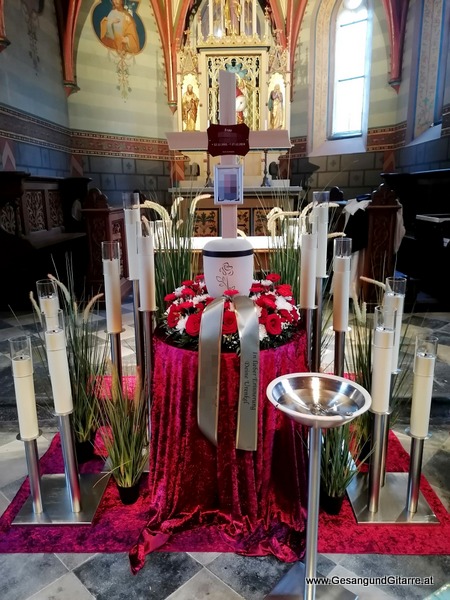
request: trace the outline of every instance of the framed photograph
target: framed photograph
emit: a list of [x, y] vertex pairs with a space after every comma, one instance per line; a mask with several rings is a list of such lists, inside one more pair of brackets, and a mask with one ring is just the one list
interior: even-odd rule
[[217, 205], [243, 204], [243, 170], [242, 165], [234, 165], [230, 166], [220, 165], [216, 165], [214, 173], [214, 204]]

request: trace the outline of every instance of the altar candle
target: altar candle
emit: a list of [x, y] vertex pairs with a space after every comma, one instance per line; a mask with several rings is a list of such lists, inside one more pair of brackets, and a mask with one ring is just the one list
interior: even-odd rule
[[120, 333], [122, 329], [121, 298], [120, 283], [120, 274], [119, 255], [120, 251], [118, 242], [102, 242], [102, 249], [104, 284], [104, 290], [106, 310], [107, 333]]
[[374, 314], [375, 326], [373, 340], [373, 352], [372, 375], [371, 391], [372, 403], [371, 408], [372, 412], [380, 414], [385, 414], [389, 411], [389, 406], [391, 382], [391, 369], [395, 327], [395, 318], [391, 312], [387, 313], [383, 307], [376, 307]]
[[317, 265], [316, 278], [323, 278], [327, 277], [327, 258], [328, 236], [329, 205], [328, 201], [329, 197], [329, 192], [313, 192], [313, 201], [315, 204], [313, 207], [313, 218], [314, 230], [317, 234]]
[[124, 194], [123, 197], [125, 224], [126, 241], [128, 265], [128, 274], [130, 280], [137, 280], [139, 276], [137, 250], [137, 225], [140, 221], [140, 200], [138, 192], [133, 194]]
[[[48, 367], [52, 389], [55, 412], [58, 415], [70, 414], [73, 410], [73, 406], [69, 368], [66, 345], [65, 332], [62, 326], [54, 327], [47, 321], [45, 335]], [[61, 312], [58, 319], [61, 325]]]
[[301, 239], [301, 260], [300, 283], [300, 293], [299, 304], [302, 309], [310, 309], [315, 308], [316, 304], [315, 299], [316, 277], [317, 234], [302, 234]]
[[333, 274], [333, 331], [347, 333], [348, 329], [349, 302], [350, 290], [351, 244], [351, 238], [335, 238], [334, 247]]
[[416, 351], [414, 363], [414, 371], [413, 390], [411, 407], [410, 430], [411, 435], [417, 438], [424, 438], [428, 436], [429, 421], [431, 408], [432, 392], [435, 364], [437, 349], [437, 338], [432, 336], [425, 338], [418, 336], [416, 340]]
[[12, 368], [18, 416], [19, 430], [20, 436], [22, 440], [29, 440], [36, 439], [39, 433], [33, 375], [33, 369], [31, 345], [31, 341], [29, 336], [18, 336], [20, 337], [10, 339], [10, 347], [12, 363]]
[[154, 252], [153, 237], [150, 228], [144, 225], [143, 230], [144, 235], [139, 235], [137, 239], [138, 243], [139, 286], [140, 298], [140, 309], [144, 311], [156, 311], [155, 269], [154, 262]]
[[396, 373], [399, 369], [399, 365], [398, 365], [401, 335], [405, 294], [406, 290], [406, 278], [400, 277], [388, 277], [386, 280], [386, 291], [384, 296], [383, 305], [389, 311], [395, 311], [396, 319], [396, 325], [395, 330], [391, 372]]
[[38, 296], [40, 309], [46, 319], [50, 319], [50, 322], [57, 327], [58, 321], [58, 311], [60, 308], [58, 294], [56, 284], [52, 279], [43, 279], [36, 282]]

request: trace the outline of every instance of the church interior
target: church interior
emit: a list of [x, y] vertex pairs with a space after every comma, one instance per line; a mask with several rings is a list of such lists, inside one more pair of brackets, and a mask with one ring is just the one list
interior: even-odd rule
[[[328, 191], [337, 208], [337, 227], [344, 227], [345, 205], [367, 203], [345, 220], [346, 233], [365, 251], [361, 274], [378, 282], [390, 274], [406, 278], [405, 314], [410, 324], [409, 338], [425, 332], [439, 337], [429, 436], [426, 440], [422, 471], [448, 517], [450, 507], [449, 432], [450, 402], [450, 306], [446, 283], [450, 253], [450, 211], [447, 204], [450, 181], [450, 0], [69, 0], [0, 0], [0, 277], [0, 516], [7, 513], [28, 472], [18, 430], [8, 339], [31, 327], [33, 319], [28, 292], [51, 271], [64, 272], [68, 253], [72, 259], [75, 290], [95, 292], [102, 283], [101, 241], [124, 239], [123, 196], [131, 192], [170, 211], [176, 198], [197, 199], [193, 232], [198, 239], [224, 235], [220, 209], [213, 201], [221, 165], [240, 166], [243, 202], [237, 208], [237, 227], [242, 237], [261, 238], [269, 234], [267, 215], [276, 207], [300, 212], [318, 192]], [[228, 551], [154, 551], [138, 574], [130, 573], [128, 551], [40, 551], [38, 540], [35, 547], [10, 551], [3, 545], [0, 555], [0, 597], [4, 600], [120, 599], [127, 597], [156, 600], [259, 600], [266, 597], [292, 565], [273, 556], [246, 556]], [[317, 573], [348, 580], [343, 586], [363, 600], [450, 598], [450, 554], [397, 549], [388, 546], [386, 552], [360, 552], [350, 547], [318, 554]], [[125, 262], [121, 266], [121, 298], [124, 323], [121, 351], [126, 368], [136, 365], [132, 291]], [[247, 126], [247, 152], [215, 155], [210, 145], [215, 126]], [[43, 411], [40, 415], [39, 455], [44, 455], [57, 431], [57, 423]], [[433, 576], [432, 585], [402, 583], [363, 585], [362, 578]], [[392, 428], [404, 449], [410, 451], [409, 414], [405, 409]], [[361, 283], [361, 299], [374, 306], [373, 286]], [[219, 85], [224, 70], [234, 76], [233, 84]], [[107, 318], [103, 306], [97, 318], [103, 328]]]

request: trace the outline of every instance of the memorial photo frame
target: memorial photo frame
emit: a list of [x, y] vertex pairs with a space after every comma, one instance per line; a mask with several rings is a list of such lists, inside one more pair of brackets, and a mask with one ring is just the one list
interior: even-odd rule
[[242, 165], [216, 165], [214, 172], [214, 205], [230, 205], [243, 204], [243, 170]]

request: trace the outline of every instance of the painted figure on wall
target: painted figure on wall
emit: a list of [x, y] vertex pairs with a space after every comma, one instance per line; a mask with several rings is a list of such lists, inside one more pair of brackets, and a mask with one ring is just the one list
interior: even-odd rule
[[283, 103], [283, 93], [281, 92], [280, 85], [276, 84], [273, 89], [270, 93], [268, 102], [267, 106], [270, 114], [269, 127], [271, 129], [282, 129], [283, 127], [284, 114]]
[[137, 13], [139, 6], [139, 2], [127, 0], [100, 0], [96, 5], [92, 14], [92, 24], [95, 32], [100, 42], [106, 47], [116, 52], [119, 56], [124, 57], [136, 55], [143, 49], [145, 42], [145, 29], [142, 20]]
[[185, 92], [182, 98], [182, 111], [183, 129], [186, 131], [194, 131], [196, 128], [196, 124], [198, 112], [199, 98], [194, 92], [192, 84], [188, 84]]
[[115, 50], [119, 53], [128, 53], [135, 54], [140, 51], [140, 45], [135, 20], [124, 7], [124, 0], [111, 0], [112, 7], [107, 16], [103, 18], [100, 24], [100, 40], [106, 46]]

